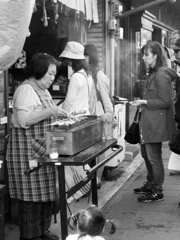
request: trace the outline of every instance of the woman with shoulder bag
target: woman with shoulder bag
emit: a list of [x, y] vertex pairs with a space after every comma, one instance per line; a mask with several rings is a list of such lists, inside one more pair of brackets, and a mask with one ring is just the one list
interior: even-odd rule
[[146, 193], [138, 198], [138, 202], [143, 202], [160, 201], [164, 200], [163, 191], [162, 187], [164, 180], [164, 168], [162, 160], [162, 142], [169, 140], [172, 134], [176, 132], [176, 128], [174, 118], [174, 105], [172, 95], [171, 87], [171, 83], [176, 77], [176, 72], [172, 69], [168, 68], [167, 65], [162, 46], [157, 42], [151, 42], [148, 43], [142, 48], [143, 60], [150, 66], [148, 79], [143, 99], [141, 100], [135, 100], [132, 104], [137, 107], [141, 107], [140, 130], [141, 152], [146, 164], [148, 174], [147, 175], [147, 181], [144, 186], [134, 189], [134, 193]]

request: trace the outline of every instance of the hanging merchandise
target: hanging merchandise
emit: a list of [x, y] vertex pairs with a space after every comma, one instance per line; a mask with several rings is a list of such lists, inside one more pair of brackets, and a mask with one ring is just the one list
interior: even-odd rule
[[68, 20], [68, 14], [70, 10], [70, 8], [65, 5], [65, 15], [67, 18]]
[[43, 2], [43, 15], [41, 19], [42, 22], [43, 20], [44, 27], [47, 27], [48, 25], [48, 21], [46, 9], [45, 5], [46, 1], [47, 0], [42, 0]]
[[57, 2], [55, 3], [54, 4], [54, 21], [56, 25], [58, 22], [59, 14], [58, 13], [59, 7], [59, 3]]
[[[60, 3], [59, 8], [59, 15], [57, 29], [57, 37], [60, 38], [68, 38], [68, 13], [70, 9], [66, 6]], [[64, 12], [63, 10], [64, 8]]]
[[85, 14], [85, 18], [90, 21], [93, 20], [95, 24], [99, 22], [98, 13], [98, 7], [97, 0], [56, 0], [63, 4], [72, 9], [74, 9]]
[[20, 55], [15, 64], [15, 68], [25, 68], [26, 66], [26, 52], [23, 50], [22, 50]]
[[79, 11], [75, 11], [74, 22], [74, 28], [78, 30], [80, 27], [80, 12]]

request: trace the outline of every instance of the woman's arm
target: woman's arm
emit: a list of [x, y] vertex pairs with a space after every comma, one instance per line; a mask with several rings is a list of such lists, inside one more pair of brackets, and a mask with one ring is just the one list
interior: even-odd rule
[[52, 116], [55, 118], [57, 118], [61, 116], [67, 116], [67, 112], [60, 107], [56, 106], [55, 106], [53, 107], [52, 107], [39, 111], [30, 112], [27, 117], [26, 122], [26, 126], [30, 126], [43, 120]]
[[105, 75], [103, 71], [99, 71], [97, 74], [97, 87], [100, 93], [100, 94], [102, 101], [103, 106], [105, 111], [105, 113], [112, 113], [113, 111], [113, 105], [110, 98], [109, 93], [109, 80], [107, 76]]
[[59, 107], [58, 108], [55, 104], [50, 107], [46, 109], [43, 109], [40, 101], [39, 98], [32, 87], [28, 85], [21, 85], [16, 91], [13, 98], [13, 119], [14, 117], [16, 123], [22, 127], [27, 128], [31, 125], [43, 120], [51, 116], [54, 116], [55, 118], [59, 116], [66, 115], [66, 112]]

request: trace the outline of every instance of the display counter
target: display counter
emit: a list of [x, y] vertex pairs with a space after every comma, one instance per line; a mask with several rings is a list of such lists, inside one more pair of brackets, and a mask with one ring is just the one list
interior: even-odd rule
[[[28, 174], [37, 169], [41, 167], [49, 165], [53, 165], [57, 166], [58, 171], [59, 189], [59, 194], [60, 198], [59, 201], [60, 208], [61, 230], [62, 240], [65, 240], [68, 234], [68, 228], [66, 219], [67, 219], [67, 198], [71, 197], [71, 196], [88, 182], [91, 180], [92, 188], [92, 203], [98, 206], [97, 186], [96, 177], [96, 173], [97, 169], [98, 169], [109, 161], [115, 156], [120, 153], [124, 149], [119, 145], [117, 145], [117, 139], [111, 139], [109, 140], [103, 140], [98, 142], [92, 146], [72, 156], [59, 156], [56, 160], [51, 160], [48, 156], [38, 159], [38, 164], [37, 168], [26, 171], [25, 174]], [[79, 183], [67, 191], [65, 187], [65, 166], [83, 166], [85, 171], [86, 171], [87, 177], [79, 182]], [[108, 156], [100, 163], [96, 164], [96, 157], [97, 157], [106, 151], [111, 148], [113, 152]], [[90, 164], [91, 168], [90, 170], [86, 170], [85, 167], [86, 164]]]

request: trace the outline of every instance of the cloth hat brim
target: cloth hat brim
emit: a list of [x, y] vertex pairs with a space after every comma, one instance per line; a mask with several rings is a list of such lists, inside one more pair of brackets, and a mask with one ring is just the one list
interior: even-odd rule
[[74, 53], [71, 52], [66, 50], [63, 50], [63, 51], [60, 55], [59, 57], [63, 57], [71, 59], [85, 59], [85, 56], [83, 55], [81, 55]]

